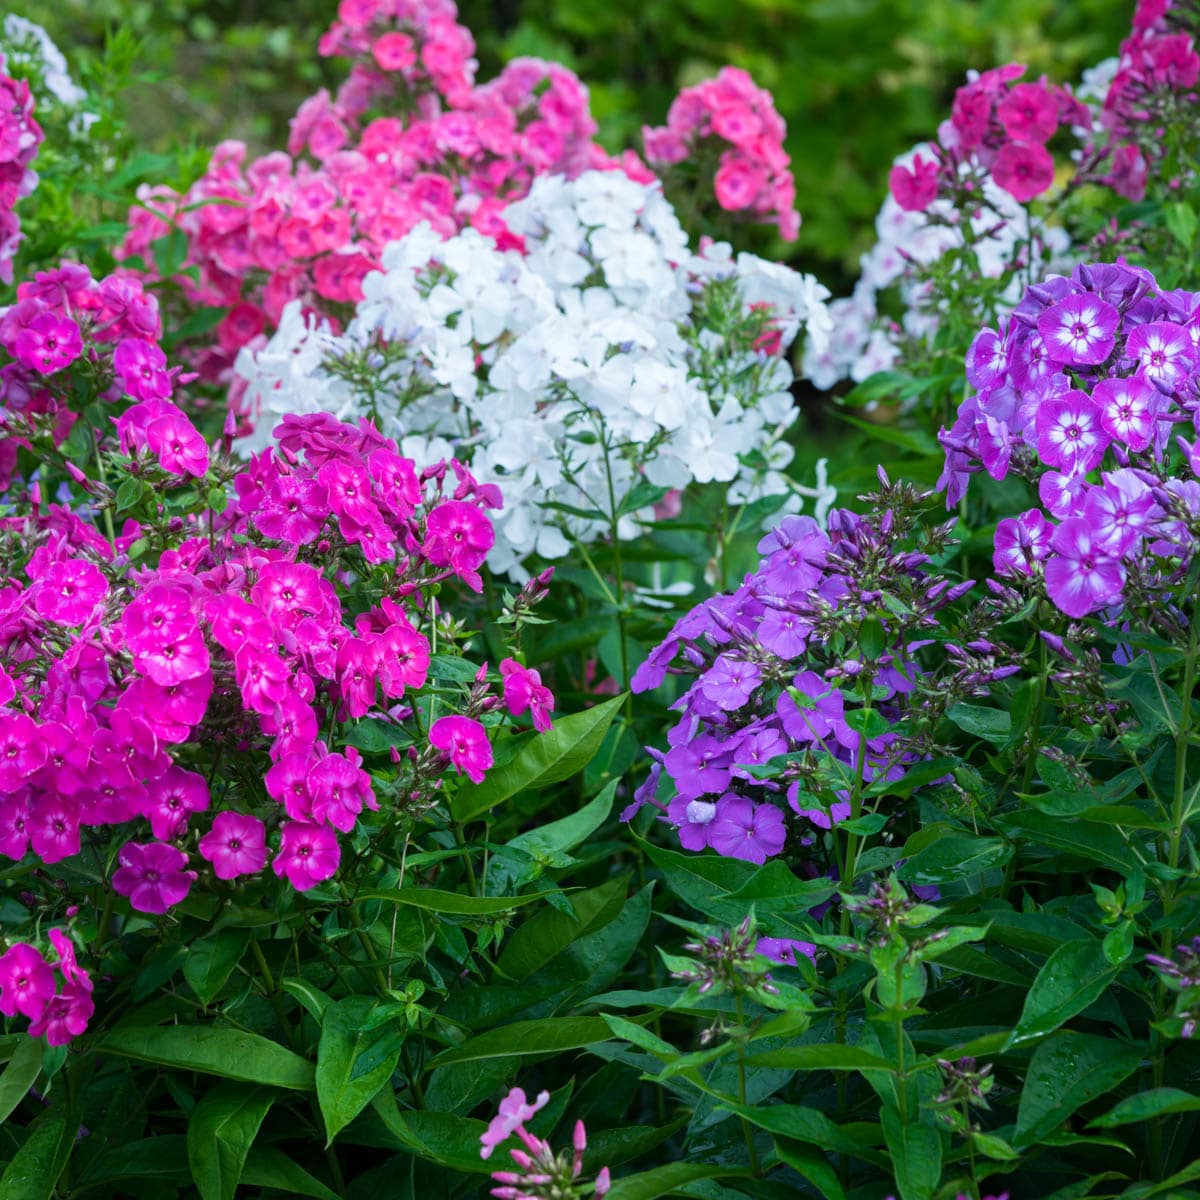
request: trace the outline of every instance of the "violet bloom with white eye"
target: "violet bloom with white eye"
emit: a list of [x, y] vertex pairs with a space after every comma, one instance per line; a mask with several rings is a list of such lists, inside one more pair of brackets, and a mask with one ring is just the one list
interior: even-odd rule
[[1051, 539], [1051, 546], [1056, 555], [1046, 563], [1046, 585], [1050, 599], [1067, 615], [1078, 618], [1106, 607], [1121, 603], [1126, 573], [1122, 564], [1099, 546], [1088, 520], [1082, 517], [1073, 517], [1064, 521], [1054, 532]]
[[1191, 342], [1187, 330], [1176, 322], [1158, 321], [1137, 326], [1129, 335], [1126, 345], [1126, 354], [1139, 363], [1141, 373], [1152, 381], [1174, 386], [1189, 372], [1192, 362]]
[[1014, 518], [1007, 518], [999, 522], [995, 531], [993, 564], [997, 574], [1011, 576], [1032, 574], [1033, 565], [1049, 556], [1052, 528], [1039, 509], [1031, 509]]
[[1133, 470], [1124, 469], [1104, 474], [1104, 485], [1089, 487], [1085, 495], [1083, 518], [1091, 527], [1096, 543], [1103, 551], [1116, 557], [1122, 557], [1136, 546], [1157, 516], [1161, 515], [1161, 510], [1150, 487]]
[[1159, 406], [1159, 394], [1156, 388], [1144, 378], [1136, 375], [1127, 378], [1101, 380], [1093, 390], [1093, 399], [1101, 408], [1101, 428], [1114, 440], [1125, 444], [1130, 450], [1141, 451], [1149, 446], [1153, 437]]
[[761, 680], [761, 669], [757, 664], [733, 658], [722, 654], [702, 677], [700, 687], [705, 697], [725, 711], [733, 711], [742, 707], [754, 692]]
[[1006, 370], [1007, 354], [1003, 338], [999, 333], [991, 329], [983, 329], [977, 334], [968, 351], [966, 362], [966, 372], [969, 382], [978, 390], [995, 385], [1001, 381]]
[[1038, 483], [1039, 498], [1052, 515], [1060, 520], [1081, 514], [1086, 481], [1082, 474], [1069, 474], [1050, 470], [1042, 476]]
[[1119, 315], [1115, 307], [1090, 293], [1070, 296], [1051, 306], [1038, 317], [1037, 327], [1049, 354], [1055, 362], [1068, 365], [1096, 365], [1106, 361], [1115, 346]]
[[1084, 392], [1071, 391], [1045, 402], [1039, 408], [1036, 422], [1038, 455], [1048, 466], [1060, 468], [1070, 474], [1086, 473], [1099, 465], [1110, 439], [1101, 427], [1099, 406]]
[[1012, 448], [1009, 429], [1006, 425], [990, 416], [986, 416], [976, 422], [975, 430], [980, 458], [988, 474], [998, 481], [1004, 479], [1009, 470]]

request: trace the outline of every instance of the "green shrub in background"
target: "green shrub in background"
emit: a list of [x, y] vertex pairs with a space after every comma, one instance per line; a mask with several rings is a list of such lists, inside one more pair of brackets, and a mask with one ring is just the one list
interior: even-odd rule
[[[462, 0], [461, 19], [476, 35], [483, 78], [516, 55], [540, 55], [570, 65], [589, 87], [603, 143], [610, 149], [637, 144], [642, 121], [661, 122], [676, 91], [730, 63], [746, 68], [772, 93], [787, 123], [803, 226], [797, 246], [764, 247], [819, 272], [830, 286], [853, 279], [856, 257], [873, 239], [872, 226], [892, 157], [932, 134], [965, 70], [1016, 60], [1070, 82], [1086, 66], [1113, 52], [1128, 28], [1130, 3], [1121, 0], [609, 0]], [[238, 136], [260, 149], [282, 144], [288, 119], [302, 99], [328, 80], [329, 64], [315, 55], [315, 42], [337, 8], [333, 0], [17, 0], [11, 8], [45, 25], [62, 45], [101, 47], [106, 26], [120, 24], [142, 38], [155, 79], [129, 92], [129, 120], [143, 144], [211, 143]]]

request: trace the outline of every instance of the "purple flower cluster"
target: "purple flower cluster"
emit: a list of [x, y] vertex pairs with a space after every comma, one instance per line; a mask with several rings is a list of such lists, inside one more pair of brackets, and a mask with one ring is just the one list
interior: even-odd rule
[[[672, 707], [680, 717], [668, 734], [668, 752], [648, 751], [656, 760], [650, 776], [623, 817], [628, 820], [644, 803], [654, 803], [677, 831], [682, 847], [760, 863], [782, 852], [791, 832], [802, 846], [851, 814], [850, 792], [843, 782], [860, 770], [862, 782], [901, 775], [905, 756], [892, 732], [873, 733], [857, 719], [868, 704], [886, 719], [899, 715], [917, 673], [909, 629], [886, 613], [880, 581], [909, 586], [918, 624], [961, 592], [945, 583], [930, 584], [926, 576], [927, 554], [897, 550], [890, 512], [869, 520], [844, 509], [833, 511], [827, 533], [810, 517], [788, 517], [758, 544], [763, 560], [736, 591], [705, 601], [680, 620], [633, 676], [635, 693], [658, 688], [669, 672], [694, 678], [691, 686]], [[869, 620], [878, 620], [884, 644], [872, 659], [853, 658], [843, 652], [853, 631]], [[756, 769], [786, 756], [781, 778], [761, 778]], [[843, 781], [821, 790], [811, 787], [814, 769]], [[673, 785], [674, 796], [664, 803], [656, 798], [663, 773]]]
[[1169, 584], [1193, 558], [1200, 515], [1200, 453], [1192, 438], [1200, 427], [1200, 293], [1161, 290], [1150, 272], [1120, 263], [1080, 265], [1069, 279], [1057, 276], [1030, 288], [1005, 324], [979, 332], [967, 356], [967, 376], [977, 393], [961, 404], [954, 426], [939, 435], [947, 456], [941, 482], [950, 508], [964, 497], [971, 473], [982, 469], [999, 481], [1012, 471], [1036, 485], [1042, 506], [1001, 521], [996, 531], [994, 567], [1002, 577], [1043, 579], [1049, 599], [1074, 618], [1123, 604], [1130, 572]]

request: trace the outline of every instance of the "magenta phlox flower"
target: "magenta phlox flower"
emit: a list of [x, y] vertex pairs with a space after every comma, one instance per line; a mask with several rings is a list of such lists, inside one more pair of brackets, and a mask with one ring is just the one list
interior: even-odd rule
[[771, 803], [757, 804], [746, 797], [730, 793], [721, 797], [717, 802], [716, 813], [709, 830], [709, 845], [721, 855], [760, 864], [781, 851], [786, 840], [785, 818], [782, 812]]
[[1054, 180], [1054, 160], [1044, 146], [1034, 142], [1007, 142], [999, 149], [992, 163], [992, 173], [996, 184], [1022, 203], [1027, 203], [1050, 188]]
[[45, 1037], [49, 1046], [63, 1046], [84, 1032], [95, 1010], [90, 981], [87, 987], [78, 982], [66, 982], [58, 994], [52, 997], [38, 1016], [31, 1021], [28, 1032], [31, 1037]]
[[370, 777], [361, 767], [361, 754], [353, 747], [347, 747], [346, 753], [331, 753], [314, 764], [309, 771], [308, 783], [312, 796], [312, 810], [315, 821], [326, 822], [345, 833], [353, 829], [358, 815], [364, 807], [378, 809]]
[[0, 795], [0, 854], [14, 860], [20, 860], [28, 849], [30, 837], [29, 822], [30, 818], [29, 801], [29, 788]]
[[1085, 392], [1072, 391], [1046, 402], [1039, 408], [1037, 416], [1037, 451], [1043, 462], [1071, 474], [1086, 473], [1099, 465], [1110, 439], [1101, 426], [1101, 409]]
[[1051, 600], [1067, 615], [1078, 618], [1100, 609], [1121, 603], [1126, 572], [1120, 562], [1101, 547], [1089, 521], [1082, 517], [1071, 517], [1061, 523], [1052, 535], [1051, 546], [1054, 553], [1045, 566], [1047, 592]]
[[339, 605], [330, 585], [316, 568], [308, 563], [277, 559], [263, 565], [250, 591], [251, 601], [259, 607], [267, 617], [285, 628], [294, 627], [305, 614], [312, 615], [338, 611]]
[[1106, 379], [1099, 381], [1093, 391], [1093, 398], [1101, 410], [1101, 426], [1110, 437], [1133, 451], [1141, 451], [1149, 447], [1154, 436], [1161, 398], [1158, 389], [1141, 376], [1134, 375], [1126, 378]]
[[186, 415], [181, 410], [163, 412], [147, 422], [145, 429], [146, 446], [158, 457], [163, 469], [175, 475], [201, 477], [207, 472], [209, 464], [208, 444]]
[[523, 1089], [513, 1088], [500, 1103], [497, 1116], [490, 1121], [488, 1127], [481, 1136], [481, 1157], [486, 1160], [496, 1148], [549, 1103], [550, 1095], [547, 1091], [540, 1092], [533, 1103], [528, 1103]]
[[1022, 328], [1008, 341], [1008, 375], [1019, 392], [1026, 393], [1035, 389], [1039, 383], [1055, 373], [1055, 363], [1039, 332]]
[[208, 785], [204, 777], [174, 764], [156, 778], [146, 780], [145, 786], [149, 805], [145, 813], [149, 820], [154, 837], [165, 842], [179, 837], [186, 829], [190, 814], [206, 810], [210, 800]]
[[667, 818], [674, 824], [682, 847], [690, 851], [697, 852], [709, 847], [709, 834], [716, 815], [717, 806], [715, 801], [702, 798], [690, 799], [677, 795], [667, 805]]
[[258, 651], [246, 646], [235, 655], [235, 676], [244, 702], [249, 709], [264, 715], [271, 715], [277, 706], [291, 697], [291, 671], [288, 665], [278, 654]]
[[1139, 372], [1149, 380], [1171, 387], [1176, 386], [1192, 368], [1194, 360], [1191, 340], [1186, 328], [1172, 321], [1153, 321], [1136, 326], [1128, 335], [1125, 353], [1138, 364]]
[[68, 317], [57, 315], [50, 311], [42, 311], [32, 318], [17, 335], [11, 351], [22, 365], [43, 375], [52, 375], [66, 368], [79, 358], [83, 350], [81, 331], [77, 323]]
[[7, 711], [0, 714], [0, 790], [12, 792], [44, 765], [47, 759], [47, 747], [36, 722], [26, 714]]
[[996, 115], [1009, 137], [1018, 142], [1032, 142], [1043, 144], [1049, 140], [1058, 128], [1058, 100], [1045, 82], [1016, 84], [996, 106]]
[[158, 739], [172, 743], [181, 743], [187, 741], [192, 731], [204, 718], [214, 685], [211, 671], [168, 686], [161, 685], [146, 677], [135, 678], [118, 701], [118, 710], [126, 707], [140, 714]]
[[762, 679], [762, 669], [758, 664], [734, 657], [728, 654], [722, 654], [715, 661], [712, 667], [701, 677], [700, 688], [705, 697], [724, 711], [735, 711], [745, 704], [757, 688]]
[[1039, 496], [1043, 504], [1052, 515], [1060, 520], [1081, 514], [1087, 484], [1084, 474], [1070, 474], [1054, 471], [1049, 471], [1042, 475], [1039, 481]]
[[198, 876], [196, 872], [186, 869], [187, 856], [181, 849], [159, 842], [144, 843], [127, 842], [118, 854], [119, 868], [113, 873], [112, 884], [115, 892], [128, 898], [132, 907], [139, 911], [159, 915], [184, 899]]
[[968, 380], [978, 391], [995, 386], [1002, 381], [1007, 366], [1007, 352], [1002, 334], [986, 327], [976, 335], [968, 351], [966, 366]]
[[795, 966], [799, 955], [815, 962], [816, 952], [815, 944], [800, 940], [766, 937], [762, 937], [757, 940], [755, 948], [757, 953], [782, 966]]
[[1168, 498], [1167, 502], [1182, 508], [1186, 515], [1182, 518], [1161, 516], [1155, 523], [1153, 531], [1157, 538], [1149, 545], [1150, 553], [1164, 557], [1190, 558], [1195, 554], [1196, 538], [1193, 531], [1200, 522], [1200, 485], [1197, 481], [1172, 478], [1162, 483], [1162, 490]]
[[918, 153], [913, 158], [911, 166], [895, 165], [889, 173], [889, 189], [897, 204], [906, 212], [924, 212], [937, 197], [938, 189], [938, 163]]
[[527, 668], [512, 658], [505, 658], [500, 664], [500, 670], [503, 680], [503, 692], [505, 704], [512, 715], [520, 715], [528, 709], [535, 729], [543, 733], [551, 728], [551, 715], [554, 705], [554, 697], [549, 688], [542, 684], [540, 672]]
[[261, 871], [267, 860], [265, 827], [259, 819], [251, 815], [230, 811], [217, 813], [210, 830], [199, 840], [198, 847], [201, 856], [210, 862], [217, 878], [227, 880]]
[[331, 877], [336, 871], [340, 861], [340, 847], [335, 833], [326, 826], [308, 822], [285, 821], [281, 827], [280, 851], [272, 861], [272, 869], [277, 876], [286, 878], [297, 891], [306, 891]]
[[325, 488], [315, 480], [288, 475], [277, 475], [265, 486], [262, 505], [254, 515], [254, 523], [263, 536], [294, 546], [307, 545], [316, 539], [323, 529], [330, 512], [328, 496]]
[[1002, 480], [1007, 475], [1011, 459], [1012, 443], [1008, 426], [989, 415], [976, 422], [975, 430], [978, 452], [985, 469], [993, 479]]
[[1120, 318], [1117, 309], [1094, 295], [1085, 293], [1069, 296], [1048, 308], [1038, 318], [1037, 329], [1054, 362], [1073, 366], [1096, 365], [1104, 362], [1113, 351]]
[[158, 344], [138, 338], [125, 338], [116, 347], [113, 353], [113, 366], [124, 390], [128, 395], [140, 401], [155, 399], [165, 400], [171, 395], [172, 385], [170, 376], [166, 369], [167, 358]]
[[429, 730], [429, 741], [436, 748], [444, 752], [459, 773], [466, 774], [473, 783], [481, 783], [487, 770], [493, 763], [492, 749], [483, 726], [476, 720], [464, 716], [455, 715], [438, 718]]
[[10, 1017], [20, 1015], [34, 1019], [39, 1018], [57, 989], [53, 970], [38, 950], [28, 943], [18, 942], [9, 947], [0, 958], [0, 1013]]
[[314, 798], [309, 776], [315, 761], [311, 748], [283, 754], [267, 771], [264, 782], [267, 793], [284, 807], [290, 817], [297, 821], [313, 821]]
[[58, 959], [57, 968], [67, 983], [76, 984], [88, 993], [94, 989], [89, 974], [78, 965], [74, 944], [68, 935], [58, 928], [51, 928], [47, 935], [56, 953]]
[[93, 564], [82, 558], [53, 563], [40, 578], [35, 593], [35, 606], [39, 614], [48, 620], [71, 626], [83, 625], [108, 596], [108, 583], [103, 573]]
[[224, 594], [209, 601], [205, 608], [205, 615], [211, 623], [214, 639], [229, 652], [235, 655], [244, 649], [264, 653], [273, 647], [275, 639], [271, 625], [261, 608], [234, 594]]
[[998, 523], [994, 537], [993, 565], [998, 575], [1031, 575], [1036, 564], [1045, 560], [1050, 552], [1050, 541], [1053, 528], [1039, 509], [1031, 509], [1014, 518], [1005, 518]]
[[1144, 534], [1162, 512], [1150, 486], [1132, 469], [1126, 468], [1104, 474], [1102, 485], [1089, 487], [1085, 495], [1083, 518], [1090, 523], [1097, 545], [1106, 553], [1118, 558], [1123, 557], [1140, 543]]
[[339, 648], [337, 656], [337, 685], [342, 704], [342, 710], [346, 716], [357, 719], [366, 715], [374, 705], [377, 697], [378, 650], [376, 639], [349, 638]]

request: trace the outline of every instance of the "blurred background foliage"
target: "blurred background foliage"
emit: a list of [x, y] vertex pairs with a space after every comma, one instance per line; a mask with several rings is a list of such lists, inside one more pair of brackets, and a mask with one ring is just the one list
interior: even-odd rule
[[[837, 293], [852, 285], [858, 255], [874, 240], [872, 220], [882, 198], [892, 157], [934, 132], [966, 70], [1016, 60], [1063, 83], [1077, 80], [1082, 70], [1113, 54], [1129, 26], [1131, 0], [460, 0], [461, 17], [477, 38], [481, 78], [489, 78], [512, 56], [531, 54], [555, 59], [573, 68], [588, 86], [604, 144], [612, 150], [637, 143], [641, 123], [661, 123], [678, 86], [695, 82], [729, 62], [743, 67], [772, 92], [787, 123], [803, 226], [798, 245], [768, 248], [803, 269], [816, 271]], [[126, 91], [127, 118], [145, 150], [163, 150], [239, 137], [258, 150], [279, 147], [297, 104], [319, 86], [336, 86], [344, 64], [318, 59], [314, 44], [335, 13], [337, 0], [14, 0], [8, 7], [46, 26], [70, 58], [101, 49], [107, 28], [123, 26], [141, 40], [143, 79]]]

